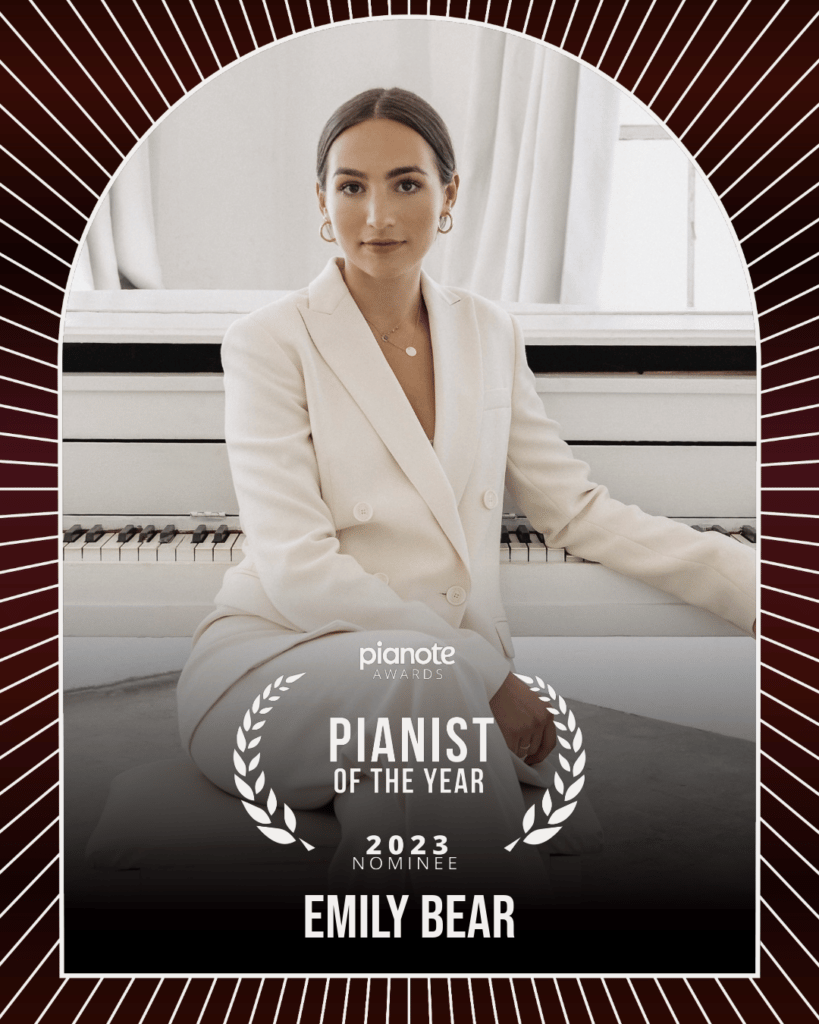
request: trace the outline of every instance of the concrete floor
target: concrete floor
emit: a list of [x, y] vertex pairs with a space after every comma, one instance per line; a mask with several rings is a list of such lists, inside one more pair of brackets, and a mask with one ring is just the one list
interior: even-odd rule
[[[586, 789], [604, 829], [604, 852], [584, 858], [584, 906], [591, 907], [751, 909], [754, 900], [755, 748], [750, 742], [573, 701], [571, 705], [583, 729], [588, 756]], [[103, 808], [111, 780], [122, 771], [149, 761], [184, 755], [177, 732], [175, 697], [176, 673], [107, 687], [65, 694], [65, 755], [64, 759], [66, 894], [69, 903], [83, 904], [83, 894], [100, 888], [100, 873], [86, 866], [83, 850]]]

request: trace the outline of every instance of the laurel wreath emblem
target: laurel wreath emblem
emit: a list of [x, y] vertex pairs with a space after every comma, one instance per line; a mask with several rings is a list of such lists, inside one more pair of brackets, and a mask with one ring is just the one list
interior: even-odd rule
[[[238, 729], [233, 756], [235, 770], [234, 781], [242, 798], [242, 804], [263, 835], [279, 844], [290, 844], [297, 841], [295, 814], [287, 804], [281, 804], [286, 829], [274, 826], [272, 816], [276, 812], [278, 803], [274, 790], [270, 787], [264, 806], [260, 806], [256, 801], [265, 786], [265, 772], [260, 770], [254, 781], [251, 777], [259, 766], [261, 755], [250, 753], [260, 744], [261, 736], [248, 739], [249, 735], [262, 729], [266, 722], [266, 718], [281, 695], [289, 690], [288, 684], [294, 683], [305, 674], [301, 673], [286, 677], [280, 676], [255, 698], [251, 707], [245, 714]], [[305, 849], [310, 851], [315, 848], [303, 839], [299, 839]]]
[[[547, 709], [554, 716], [558, 742], [560, 746], [576, 756], [573, 762], [562, 752], [558, 753], [559, 763], [571, 780], [568, 788], [559, 772], [555, 771], [553, 785], [561, 799], [557, 807], [553, 800], [551, 788], [546, 790], [541, 802], [542, 811], [546, 818], [545, 825], [532, 831], [537, 813], [537, 803], [533, 804], [525, 813], [522, 820], [523, 842], [529, 845], [539, 845], [546, 842], [559, 832], [565, 822], [575, 810], [578, 796], [583, 788], [585, 777], [583, 773], [586, 761], [582, 732], [576, 721], [573, 711], [569, 710], [563, 697], [557, 694], [552, 686], [544, 683], [539, 677], [533, 678], [515, 673], [543, 701], [557, 701], [557, 708], [551, 706]], [[520, 841], [520, 837], [504, 848], [510, 852]], [[565, 717], [565, 722], [559, 721], [558, 717]]]

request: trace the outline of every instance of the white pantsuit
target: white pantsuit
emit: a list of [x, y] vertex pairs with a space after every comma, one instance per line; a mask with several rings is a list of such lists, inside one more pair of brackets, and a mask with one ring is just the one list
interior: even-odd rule
[[[326, 802], [333, 793], [312, 775], [319, 752], [299, 756], [342, 705], [347, 717], [468, 714], [487, 705], [512, 666], [513, 648], [499, 590], [498, 546], [504, 484], [547, 542], [641, 579], [712, 611], [750, 632], [754, 618], [754, 556], [749, 549], [715, 533], [702, 533], [613, 500], [604, 487], [588, 482], [588, 466], [572, 457], [536, 392], [520, 328], [505, 310], [463, 290], [440, 287], [422, 274], [422, 292], [429, 316], [435, 375], [435, 438], [432, 446], [341, 277], [333, 259], [309, 287], [237, 321], [229, 330], [223, 345], [227, 446], [246, 544], [244, 561], [227, 572], [213, 612], [199, 629], [178, 689], [181, 736], [198, 762], [216, 782], [232, 790], [231, 753], [238, 705], [286, 667], [306, 674], [272, 715], [287, 750], [277, 767], [296, 807]], [[351, 650], [410, 633], [423, 647], [442, 642], [455, 647], [457, 663], [437, 687], [407, 684], [374, 688], [371, 670], [361, 673]], [[498, 746], [491, 791], [482, 802], [488, 829], [503, 831], [514, 818], [510, 840], [515, 839], [523, 807], [516, 779], [545, 785], [546, 767], [532, 768]], [[458, 814], [458, 803], [430, 802], [421, 816]]]

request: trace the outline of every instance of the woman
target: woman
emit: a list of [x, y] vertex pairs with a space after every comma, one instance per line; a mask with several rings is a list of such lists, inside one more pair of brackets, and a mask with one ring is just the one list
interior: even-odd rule
[[[551, 776], [543, 761], [555, 744], [554, 724], [546, 706], [510, 671], [514, 652], [499, 593], [497, 550], [504, 480], [519, 505], [552, 545], [628, 573], [714, 611], [750, 632], [754, 616], [754, 558], [745, 546], [619, 504], [587, 479], [588, 466], [572, 458], [536, 393], [519, 325], [499, 307], [461, 290], [440, 288], [420, 268], [437, 235], [451, 230], [459, 183], [448, 131], [435, 111], [411, 92], [376, 89], [360, 94], [338, 109], [325, 127], [318, 146], [317, 187], [322, 236], [342, 250], [310, 286], [232, 325], [224, 341], [227, 444], [246, 542], [244, 561], [227, 573], [213, 612], [200, 627], [179, 687], [181, 733], [203, 773], [234, 794], [232, 755], [237, 725], [257, 694], [278, 676], [305, 673], [267, 719], [261, 762], [279, 797], [299, 809], [334, 803], [344, 837], [333, 864], [340, 881], [370, 833], [447, 837], [460, 858], [458, 884], [513, 884], [508, 877], [528, 862], [527, 887], [544, 891], [546, 884], [536, 850], [520, 845], [514, 868], [503, 847], [518, 836], [524, 807], [518, 782], [546, 786]], [[482, 790], [452, 795], [376, 792], [376, 766], [392, 764], [384, 753], [359, 755], [351, 742], [331, 761], [330, 718], [362, 724], [370, 746], [381, 721], [462, 719], [473, 726], [461, 766], [482, 771]], [[433, 651], [437, 645], [453, 652], [434, 673], [390, 674], [373, 667], [379, 650]], [[336, 795], [332, 773], [341, 764], [362, 769], [363, 785], [353, 794]], [[481, 751], [478, 720], [493, 719]], [[394, 877], [385, 882], [388, 891], [401, 891]]]

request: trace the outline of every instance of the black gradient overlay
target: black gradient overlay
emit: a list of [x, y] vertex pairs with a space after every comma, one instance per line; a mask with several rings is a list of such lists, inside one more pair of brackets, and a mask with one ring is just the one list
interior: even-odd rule
[[[332, 0], [273, 2], [238, 0], [79, 0], [5, 0], [0, 7], [2, 115], [0, 247], [3, 268], [0, 415], [4, 440], [0, 556], [0, 733], [3, 915], [0, 919], [0, 1019], [31, 1022], [304, 1021], [549, 1021], [588, 1022], [813, 1021], [819, 996], [817, 735], [819, 642], [815, 624], [819, 585], [817, 454], [817, 359], [816, 208], [819, 71], [814, 68], [819, 41], [815, 2], [670, 0], [434, 1]], [[388, 14], [445, 16], [523, 31], [588, 61], [636, 93], [683, 141], [719, 194], [740, 240], [755, 289], [762, 346], [762, 536], [761, 975], [759, 979], [399, 979], [220, 978], [61, 979], [59, 974], [58, 563], [56, 432], [60, 315], [70, 267], [83, 229], [111, 175], [157, 117], [197, 84], [254, 49], [315, 26]], [[584, 941], [582, 931], [548, 931], [543, 945]]]

